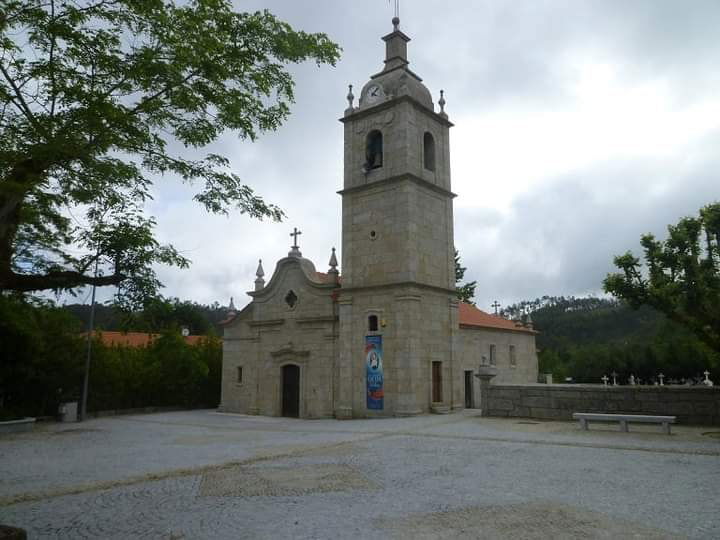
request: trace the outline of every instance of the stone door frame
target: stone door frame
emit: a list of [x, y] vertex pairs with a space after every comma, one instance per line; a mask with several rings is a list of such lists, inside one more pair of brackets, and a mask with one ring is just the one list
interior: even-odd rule
[[295, 350], [291, 342], [287, 345], [280, 349], [271, 353], [274, 378], [274, 389], [275, 395], [274, 404], [276, 416], [282, 416], [283, 384], [283, 367], [293, 365], [299, 367], [299, 395], [298, 418], [306, 418], [308, 414], [307, 411], [307, 369], [310, 351], [305, 351]]

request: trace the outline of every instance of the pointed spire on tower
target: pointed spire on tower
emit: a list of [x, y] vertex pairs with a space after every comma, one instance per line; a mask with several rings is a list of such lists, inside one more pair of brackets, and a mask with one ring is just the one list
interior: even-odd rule
[[384, 72], [406, 66], [409, 64], [407, 57], [407, 44], [411, 39], [399, 29], [400, 20], [397, 16], [392, 19], [393, 27], [393, 31], [382, 38], [386, 43], [386, 55]]
[[328, 270], [328, 274], [333, 278], [336, 283], [338, 282], [339, 272], [337, 268], [338, 264], [335, 247], [333, 247], [331, 256], [329, 262], [330, 269]]
[[264, 277], [265, 273], [262, 265], [262, 261], [260, 258], [256, 272], [255, 289], [257, 291], [262, 289], [265, 285]]
[[236, 308], [234, 304], [234, 300], [233, 297], [230, 297], [230, 301], [228, 309], [228, 315], [232, 316], [232, 315], [236, 314]]

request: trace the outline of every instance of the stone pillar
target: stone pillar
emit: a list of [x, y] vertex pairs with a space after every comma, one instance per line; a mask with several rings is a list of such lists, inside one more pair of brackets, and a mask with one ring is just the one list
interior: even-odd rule
[[421, 296], [410, 294], [403, 294], [395, 297], [397, 327], [395, 332], [396, 342], [395, 352], [396, 356], [395, 361], [397, 377], [397, 385], [396, 416], [409, 416], [422, 414], [422, 406], [418, 401], [418, 396], [421, 392], [423, 387], [421, 378], [423, 371], [420, 365], [420, 346], [422, 339], [420, 332], [420, 319], [421, 315], [420, 304], [422, 300]]
[[336, 383], [334, 410], [337, 419], [348, 419], [353, 417], [352, 403], [353, 393], [353, 323], [352, 296], [341, 296], [338, 301], [339, 331], [338, 341], [339, 343], [336, 373]]
[[455, 298], [451, 298], [449, 302], [449, 336], [448, 345], [450, 348], [449, 356], [451, 364], [451, 408], [456, 410], [463, 409], [465, 405], [464, 396], [464, 372], [462, 368], [460, 350], [459, 321], [459, 301]]
[[478, 368], [478, 372], [475, 376], [480, 380], [480, 402], [481, 416], [488, 416], [489, 402], [489, 388], [491, 381], [497, 374], [497, 370], [496, 366], [482, 365]]

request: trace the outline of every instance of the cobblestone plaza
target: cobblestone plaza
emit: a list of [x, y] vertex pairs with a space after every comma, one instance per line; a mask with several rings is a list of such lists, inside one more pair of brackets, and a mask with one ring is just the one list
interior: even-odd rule
[[374, 420], [301, 420], [220, 414], [210, 410], [94, 419], [81, 424], [41, 424], [31, 433], [0, 437], [0, 523], [27, 528], [30, 538], [463, 538], [719, 538], [720, 526], [717, 499], [720, 482], [720, 441], [710, 428], [675, 427], [669, 438], [654, 427], [638, 427], [636, 432], [618, 433], [614, 425], [583, 432], [573, 423], [479, 418], [477, 411], [438, 416]]

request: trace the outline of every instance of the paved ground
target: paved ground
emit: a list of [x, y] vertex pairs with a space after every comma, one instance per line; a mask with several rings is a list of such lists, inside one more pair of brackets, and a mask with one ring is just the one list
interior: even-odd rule
[[485, 419], [470, 411], [458, 414], [401, 419], [344, 421], [322, 420], [310, 421], [217, 414], [211, 410], [95, 419], [81, 424], [39, 425], [34, 433], [0, 436], [0, 523], [25, 527], [34, 538], [146, 538], [185, 539], [262, 538], [502, 538], [525, 539], [566, 538], [720, 538], [720, 439], [706, 434], [720, 429], [677, 427], [669, 438], [652, 425], [626, 435], [609, 426], [583, 433], [574, 423]]

